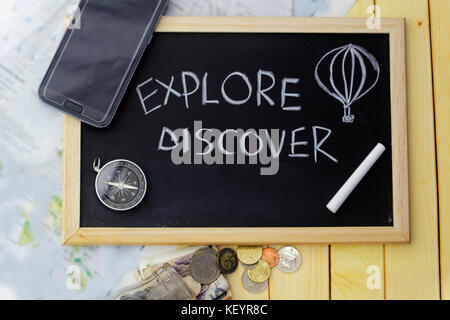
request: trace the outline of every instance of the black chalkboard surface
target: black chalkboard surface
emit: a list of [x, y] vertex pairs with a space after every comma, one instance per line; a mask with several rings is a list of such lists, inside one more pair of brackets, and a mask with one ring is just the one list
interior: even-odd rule
[[[81, 125], [81, 166], [80, 227], [334, 227], [393, 226], [393, 197], [391, 143], [390, 47], [389, 34], [324, 34], [176, 33], [156, 33], [142, 60], [111, 126], [101, 130]], [[158, 146], [169, 147], [173, 145], [167, 130], [187, 129], [192, 162], [195, 136], [194, 126], [198, 127], [201, 120], [202, 133], [215, 128], [223, 132], [227, 129], [254, 129], [264, 137], [265, 129], [279, 129], [279, 139], [284, 134], [277, 174], [261, 175], [261, 168], [269, 166], [259, 163], [247, 164], [173, 164], [170, 151], [158, 150]], [[98, 155], [104, 163], [116, 159], [128, 159], [139, 165], [145, 172], [149, 186], [145, 199], [135, 209], [120, 213], [109, 210], [97, 198], [94, 187], [96, 173], [92, 169], [93, 160]], [[387, 147], [385, 152], [335, 215], [326, 209], [326, 204], [378, 142]], [[203, 142], [201, 151], [208, 151], [208, 144]], [[215, 148], [210, 155], [221, 152]]]

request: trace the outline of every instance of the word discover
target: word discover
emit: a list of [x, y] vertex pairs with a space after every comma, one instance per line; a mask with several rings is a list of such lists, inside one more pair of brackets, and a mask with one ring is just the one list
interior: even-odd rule
[[[163, 126], [157, 150], [171, 152], [171, 160], [175, 165], [184, 164], [246, 164], [248, 159], [248, 164], [256, 164], [269, 165], [260, 169], [260, 175], [276, 175], [279, 169], [279, 158], [286, 141], [286, 130], [274, 129], [261, 129], [257, 131], [253, 129], [227, 129], [223, 131], [216, 129], [202, 127], [202, 121], [194, 121], [194, 131], [192, 136], [188, 128], [181, 128], [173, 130]], [[312, 126], [312, 138], [313, 142], [312, 151], [314, 162], [318, 163], [319, 153], [337, 164], [337, 159], [324, 150], [322, 146], [331, 134], [333, 130], [320, 126]], [[291, 131], [289, 144], [290, 148], [289, 157], [294, 158], [309, 158], [311, 154], [305, 150], [301, 152], [295, 148], [308, 146], [308, 140], [298, 140], [298, 135], [305, 131], [307, 127], [300, 127]]]

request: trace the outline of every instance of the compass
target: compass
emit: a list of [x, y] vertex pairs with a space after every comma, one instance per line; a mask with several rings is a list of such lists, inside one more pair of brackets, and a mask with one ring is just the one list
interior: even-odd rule
[[114, 160], [109, 162], [100, 168], [100, 158], [97, 157], [94, 161], [93, 167], [97, 174], [95, 182], [95, 187], [98, 198], [104, 205], [111, 209], [119, 211], [124, 211], [129, 210], [137, 206], [143, 200], [147, 188], [147, 184], [145, 176], [141, 168], [131, 161], [122, 159]]

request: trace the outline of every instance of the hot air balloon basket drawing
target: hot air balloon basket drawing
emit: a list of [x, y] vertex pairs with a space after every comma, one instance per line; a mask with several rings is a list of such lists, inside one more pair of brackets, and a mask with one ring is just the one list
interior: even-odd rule
[[380, 66], [376, 59], [372, 54], [362, 47], [354, 44], [347, 44], [327, 52], [319, 61], [315, 69], [314, 77], [319, 87], [342, 104], [344, 113], [342, 119], [343, 123], [354, 123], [355, 117], [351, 111], [352, 105], [372, 90], [376, 85], [379, 79], [380, 73]]
[[352, 123], [354, 119], [354, 115], [351, 114], [351, 109], [349, 105], [347, 106], [344, 105], [344, 114], [342, 118], [342, 121], [345, 123]]

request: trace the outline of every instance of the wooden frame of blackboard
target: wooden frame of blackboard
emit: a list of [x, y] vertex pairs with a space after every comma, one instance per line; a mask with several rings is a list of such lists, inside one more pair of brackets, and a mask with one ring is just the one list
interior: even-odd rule
[[110, 244], [117, 245], [150, 244], [257, 244], [270, 243], [274, 244], [295, 243], [338, 243], [409, 242], [410, 235], [409, 226], [409, 199], [406, 78], [405, 33], [405, 21], [401, 18], [382, 19], [380, 28], [369, 29], [365, 18], [278, 18], [244, 17], [162, 17], [155, 32], [274, 33], [376, 33], [390, 34], [391, 123], [393, 198], [393, 227], [318, 227], [266, 228], [100, 228], [80, 227], [80, 206], [81, 126], [78, 120], [65, 116], [64, 121], [63, 191], [62, 243], [68, 245]]

